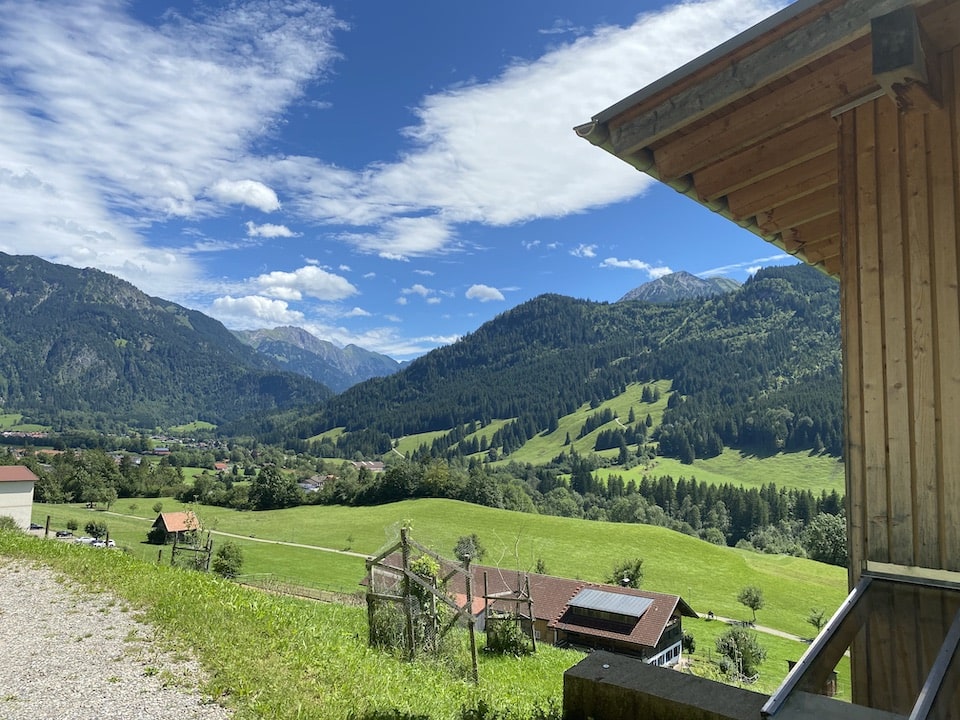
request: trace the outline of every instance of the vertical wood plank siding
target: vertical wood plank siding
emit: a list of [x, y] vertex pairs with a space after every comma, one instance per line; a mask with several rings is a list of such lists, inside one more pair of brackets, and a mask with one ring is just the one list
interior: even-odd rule
[[[941, 55], [944, 108], [927, 113], [900, 113], [886, 96], [843, 113], [838, 119], [842, 265], [841, 276], [843, 324], [847, 480], [850, 538], [851, 586], [857, 582], [865, 560], [960, 572], [960, 229], [957, 208], [960, 198], [960, 102], [953, 83], [960, 74], [960, 51], [956, 48]], [[911, 604], [900, 598], [892, 601], [885, 621], [870, 622], [851, 648], [855, 702], [907, 712], [918, 691], [915, 678], [922, 677], [942, 636], [945, 608], [905, 606]]]
[[[898, 112], [890, 99], [884, 96], [840, 116], [840, 172], [853, 188], [843, 200], [843, 266], [846, 423], [848, 434], [848, 483], [851, 520], [851, 582], [856, 582], [863, 560], [960, 571], [960, 325], [960, 303], [957, 237], [959, 103], [952, 86], [960, 60], [956, 50], [943, 54], [944, 95], [953, 101], [928, 114]], [[861, 445], [863, 463], [855, 462]]]

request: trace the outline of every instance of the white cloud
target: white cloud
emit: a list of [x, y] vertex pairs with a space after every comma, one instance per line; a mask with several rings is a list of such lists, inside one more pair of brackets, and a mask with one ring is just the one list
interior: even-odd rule
[[453, 234], [448, 224], [440, 219], [432, 217], [399, 217], [385, 220], [374, 233], [342, 233], [340, 239], [347, 242], [363, 252], [374, 252], [386, 259], [405, 260], [411, 257], [433, 254], [444, 251], [453, 238]]
[[286, 237], [296, 237], [299, 235], [284, 225], [279, 225], [267, 223], [258, 225], [248, 220], [245, 225], [246, 225], [248, 237], [263, 237], [267, 238]]
[[345, 312], [345, 317], [370, 317], [371, 313], [359, 307], [355, 307], [346, 313]]
[[504, 296], [498, 289], [482, 284], [474, 284], [465, 293], [466, 298], [478, 300], [481, 302], [496, 301], [501, 301], [506, 300]]
[[409, 301], [408, 301], [407, 297], [403, 296], [401, 296], [396, 299], [396, 304], [403, 306], [407, 305]]
[[669, 267], [663, 266], [654, 266], [641, 260], [635, 259], [627, 259], [621, 260], [615, 257], [605, 258], [600, 264], [600, 267], [609, 267], [622, 268], [646, 272], [648, 276], [654, 279], [670, 274], [673, 272]]
[[427, 298], [426, 302], [431, 305], [440, 304], [441, 302], [441, 298], [436, 296], [432, 296], [432, 297]]
[[762, 257], [709, 269], [696, 274], [702, 277], [709, 277], [728, 274], [728, 273], [740, 270], [745, 270], [751, 274], [761, 267], [771, 264], [780, 264], [786, 261], [793, 262], [797, 262], [795, 258], [785, 253], [781, 253]]
[[247, 179], [236, 181], [220, 179], [207, 190], [210, 196], [224, 203], [244, 205], [258, 209], [264, 212], [270, 212], [280, 209], [280, 203], [274, 190], [261, 182]]
[[[310, 196], [299, 207], [316, 219], [378, 227], [374, 230], [341, 236], [363, 250], [394, 258], [441, 252], [454, 241], [452, 226], [473, 221], [497, 227], [545, 217], [561, 217], [637, 195], [653, 181], [574, 136], [572, 127], [764, 17], [783, 3], [776, 0], [708, 0], [684, 3], [640, 17], [629, 27], [601, 27], [530, 62], [516, 62], [490, 81], [459, 86], [424, 97], [414, 111], [418, 122], [402, 130], [410, 145], [397, 162], [372, 164], [361, 172], [346, 174], [339, 168], [317, 168], [312, 161], [287, 176], [298, 192]], [[400, 240], [390, 224], [413, 215], [420, 224], [432, 219], [442, 223], [433, 234], [410, 233]], [[305, 161], [290, 159], [292, 167]]]
[[210, 314], [220, 320], [226, 325], [235, 329], [254, 329], [281, 324], [299, 324], [305, 319], [303, 313], [289, 309], [287, 303], [282, 300], [272, 299], [260, 296], [249, 296], [236, 298], [229, 296], [214, 299], [210, 309]]
[[596, 245], [589, 245], [581, 244], [570, 252], [570, 254], [576, 257], [592, 258], [596, 256]]
[[111, 0], [69, 0], [47, 3], [0, 0], [0, 187], [0, 224], [5, 252], [36, 254], [60, 263], [97, 267], [133, 281], [149, 292], [171, 298], [188, 293], [199, 283], [198, 265], [178, 252], [149, 247], [143, 235], [152, 224], [174, 217], [196, 219], [219, 213], [222, 209], [204, 195], [208, 188], [261, 209], [277, 207], [275, 193], [262, 183], [242, 187], [218, 184], [223, 178], [254, 177], [260, 160], [250, 154], [251, 144], [301, 91], [305, 83], [320, 76], [335, 58], [331, 34], [342, 27], [329, 9], [293, 0], [242, 0], [193, 20], [168, 12], [159, 26], [149, 26], [126, 15], [127, 3]]
[[292, 300], [299, 299], [304, 295], [326, 301], [341, 300], [357, 293], [357, 288], [344, 278], [312, 265], [307, 265], [292, 272], [276, 271], [258, 276], [251, 281], [264, 294], [274, 297]]
[[413, 272], [416, 274], [418, 274], [426, 276], [433, 276], [436, 274], [432, 271], [423, 269], [415, 269]]
[[418, 283], [408, 288], [404, 288], [401, 292], [405, 295], [412, 294], [416, 294], [422, 297], [426, 297], [432, 294], [434, 291]]

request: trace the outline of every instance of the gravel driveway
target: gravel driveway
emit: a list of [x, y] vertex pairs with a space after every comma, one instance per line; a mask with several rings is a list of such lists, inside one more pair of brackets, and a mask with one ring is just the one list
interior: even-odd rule
[[51, 569], [0, 558], [0, 718], [27, 718], [88, 720], [148, 718], [152, 720], [226, 720], [232, 716], [222, 707], [205, 701], [196, 689], [197, 665], [179, 654], [162, 653], [152, 641], [152, 628], [137, 621], [122, 602], [104, 594], [83, 593], [71, 588], [69, 581], [61, 583]]

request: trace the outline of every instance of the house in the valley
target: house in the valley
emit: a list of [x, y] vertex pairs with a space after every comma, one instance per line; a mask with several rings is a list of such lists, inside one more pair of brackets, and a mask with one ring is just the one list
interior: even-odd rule
[[191, 511], [172, 512], [160, 513], [152, 525], [151, 537], [161, 537], [160, 532], [164, 533], [164, 542], [171, 542], [175, 539], [183, 540], [186, 534], [200, 530], [200, 524], [196, 515]]
[[[515, 612], [526, 614], [526, 606], [532, 609], [533, 627], [537, 640], [555, 645], [604, 650], [639, 658], [648, 663], [663, 666], [675, 665], [681, 657], [682, 618], [699, 616], [680, 596], [650, 591], [477, 565], [472, 567], [474, 600], [473, 609], [482, 630], [487, 613]], [[450, 588], [463, 603], [465, 588], [455, 586]]]
[[0, 466], [0, 516], [11, 516], [19, 526], [25, 529], [29, 528], [31, 523], [34, 488], [38, 478], [29, 468], [21, 465]]

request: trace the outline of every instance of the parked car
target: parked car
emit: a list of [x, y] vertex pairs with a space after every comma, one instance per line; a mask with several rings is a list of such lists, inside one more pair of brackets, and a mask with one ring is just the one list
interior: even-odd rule
[[68, 538], [73, 536], [73, 533], [69, 530], [58, 530], [55, 534], [57, 538]]
[[89, 545], [95, 542], [96, 538], [85, 536], [76, 539], [74, 543]]
[[31, 522], [30, 525], [30, 530], [40, 530], [44, 529], [44, 526]]
[[103, 540], [99, 539], [95, 539], [92, 543], [90, 543], [91, 547], [102, 548], [107, 547], [107, 543]]

